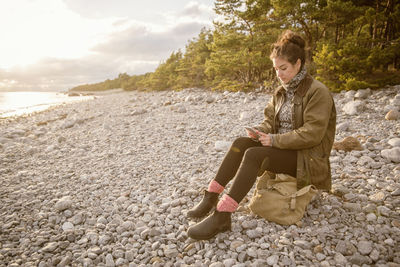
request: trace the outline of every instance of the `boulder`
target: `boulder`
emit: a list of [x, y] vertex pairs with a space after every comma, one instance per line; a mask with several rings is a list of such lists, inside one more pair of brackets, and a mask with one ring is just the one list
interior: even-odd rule
[[342, 150], [348, 152], [354, 150], [363, 150], [363, 149], [360, 143], [357, 138], [351, 136], [347, 136], [349, 137], [346, 137], [342, 140], [333, 144], [333, 149], [338, 150]]
[[343, 122], [338, 124], [337, 123], [336, 130], [338, 132], [347, 131], [349, 129], [350, 125], [350, 123], [348, 122]]
[[216, 141], [214, 147], [216, 151], [226, 151], [230, 148], [231, 144], [231, 142], [223, 141]]
[[395, 110], [391, 110], [386, 114], [385, 119], [388, 120], [398, 120], [400, 117], [400, 112], [399, 112]]
[[363, 111], [365, 104], [364, 102], [359, 100], [354, 100], [356, 101], [351, 101], [345, 104], [343, 108], [342, 109], [345, 114], [350, 115], [356, 115], [362, 111]]
[[395, 98], [393, 99], [392, 99], [389, 101], [391, 105], [395, 106], [400, 107], [400, 99]]
[[72, 205], [72, 201], [70, 196], [65, 196], [63, 197], [57, 201], [54, 207], [58, 212], [63, 211], [70, 208]]
[[365, 89], [361, 89], [356, 92], [354, 96], [354, 98], [359, 99], [364, 99], [368, 98], [371, 94], [371, 89], [369, 88]]
[[400, 138], [393, 138], [389, 140], [388, 143], [390, 145], [393, 147], [400, 147]]
[[389, 149], [385, 149], [381, 151], [381, 156], [391, 161], [396, 163], [400, 163], [400, 147], [396, 147]]

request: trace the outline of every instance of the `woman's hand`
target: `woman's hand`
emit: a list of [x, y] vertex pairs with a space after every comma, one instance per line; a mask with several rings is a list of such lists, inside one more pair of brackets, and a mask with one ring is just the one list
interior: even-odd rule
[[272, 146], [272, 141], [270, 135], [259, 131], [256, 132], [258, 133], [260, 137], [258, 139], [264, 147], [265, 146]]
[[[255, 140], [258, 140], [258, 136], [251, 131], [247, 129], [246, 129], [248, 137], [249, 137]], [[256, 132], [258, 132], [257, 129]]]

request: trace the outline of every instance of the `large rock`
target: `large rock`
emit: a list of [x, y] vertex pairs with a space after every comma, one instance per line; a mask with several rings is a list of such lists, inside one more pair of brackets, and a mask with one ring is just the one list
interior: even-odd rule
[[54, 207], [58, 212], [63, 211], [70, 208], [72, 205], [72, 201], [70, 196], [65, 196], [63, 197], [57, 201]]
[[390, 145], [393, 147], [400, 147], [400, 138], [393, 138], [389, 140], [388, 143]]
[[338, 150], [350, 151], [355, 150], [363, 150], [363, 149], [360, 143], [357, 138], [351, 136], [347, 136], [349, 137], [346, 137], [342, 140], [333, 144], [333, 149]]
[[216, 141], [214, 147], [216, 151], [226, 151], [230, 148], [231, 144], [231, 142], [223, 141]]
[[381, 151], [381, 156], [391, 161], [396, 163], [400, 163], [400, 147], [396, 147], [389, 149], [385, 149]]
[[350, 122], [345, 121], [345, 122], [340, 123], [336, 125], [336, 131], [339, 132], [346, 131], [348, 130], [350, 126]]
[[367, 255], [372, 251], [373, 247], [372, 248], [372, 243], [368, 241], [360, 241], [357, 246], [359, 252], [363, 255]]
[[357, 92], [353, 90], [349, 90], [351, 91], [347, 91], [344, 95], [344, 98], [348, 100], [353, 100], [356, 93]]
[[243, 121], [247, 121], [250, 120], [251, 116], [252, 115], [248, 112], [242, 112], [240, 115], [239, 120]]
[[365, 89], [362, 89], [358, 90], [354, 96], [354, 98], [359, 99], [364, 99], [368, 98], [371, 94], [371, 89], [369, 88]]
[[400, 99], [396, 98], [393, 99], [389, 101], [391, 105], [395, 106], [400, 107]]
[[336, 246], [335, 251], [341, 253], [342, 255], [349, 256], [354, 254], [357, 250], [351, 242], [347, 240], [339, 240]]
[[364, 110], [365, 103], [364, 102], [359, 100], [354, 100], [356, 101], [351, 101], [345, 104], [343, 108], [342, 109], [345, 114], [350, 115], [356, 115], [362, 111]]
[[398, 120], [400, 117], [400, 112], [399, 112], [395, 110], [391, 110], [386, 114], [385, 119], [388, 120]]

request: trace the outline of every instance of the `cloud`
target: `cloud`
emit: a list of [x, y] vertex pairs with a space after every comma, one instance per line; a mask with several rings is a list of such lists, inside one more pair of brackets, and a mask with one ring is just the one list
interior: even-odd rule
[[67, 59], [49, 58], [43, 59], [34, 64], [22, 67], [14, 67], [9, 70], [0, 69], [0, 90], [25, 90], [29, 91], [33, 90], [44, 91], [59, 91], [66, 90], [81, 84], [100, 82], [109, 79], [114, 79], [120, 73], [128, 72], [129, 73], [148, 72], [153, 71], [158, 64], [156, 61], [121, 61], [117, 59], [113, 59], [103, 55], [93, 55], [77, 59]]
[[179, 16], [197, 18], [205, 18], [209, 20], [209, 19], [214, 17], [215, 15], [211, 6], [206, 6], [208, 5], [201, 4], [195, 1], [191, 1], [193, 2], [190, 2], [185, 6], [183, 10], [177, 13]]
[[[0, 69], [0, 90], [65, 90], [81, 84], [93, 83], [115, 78], [119, 73], [138, 74], [154, 71], [161, 61], [166, 60], [172, 52], [184, 48], [188, 41], [199, 34], [202, 27], [211, 27], [212, 23], [210, 17], [213, 13], [211, 7], [197, 2], [189, 2], [186, 6], [164, 13], [162, 20], [165, 25], [157, 25], [126, 17], [116, 17], [110, 21], [110, 26], [101, 41], [91, 47], [86, 55], [73, 58], [67, 58], [52, 56], [48, 56], [26, 66], [16, 66], [6, 69]], [[82, 5], [83, 1], [65, 0], [70, 5], [75, 5], [74, 8], [89, 12], [89, 6], [79, 7], [77, 3]], [[110, 2], [102, 0], [100, 6]], [[75, 39], [71, 38], [75, 43], [79, 43], [79, 38]], [[166, 2], [162, 0], [163, 5], [167, 8]], [[98, 1], [91, 0], [93, 5]], [[119, 0], [131, 3], [133, 1]], [[102, 12], [106, 12], [103, 8]]]
[[180, 48], [184, 48], [184, 44], [191, 38], [197, 35], [205, 25], [197, 22], [184, 22], [186, 23], [179, 24], [164, 31], [157, 32], [143, 26], [132, 26], [127, 29], [114, 33], [108, 36], [107, 40], [93, 47], [92, 51], [97, 53], [119, 58], [124, 58], [128, 60], [158, 60], [160, 61], [166, 59], [174, 50], [178, 50]]

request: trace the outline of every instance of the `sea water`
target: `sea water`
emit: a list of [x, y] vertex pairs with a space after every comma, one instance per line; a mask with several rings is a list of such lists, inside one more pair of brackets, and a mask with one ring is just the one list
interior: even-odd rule
[[72, 97], [60, 92], [4, 92], [0, 91], [0, 118], [4, 118], [18, 116], [26, 115], [32, 113], [45, 110], [53, 106], [55, 106], [73, 102], [86, 100], [93, 99], [93, 96], [74, 96]]

